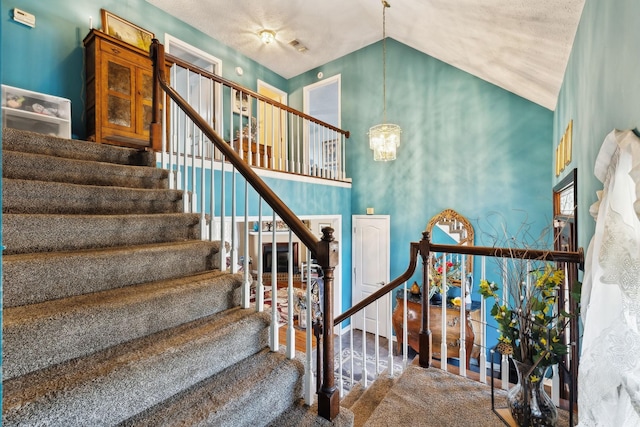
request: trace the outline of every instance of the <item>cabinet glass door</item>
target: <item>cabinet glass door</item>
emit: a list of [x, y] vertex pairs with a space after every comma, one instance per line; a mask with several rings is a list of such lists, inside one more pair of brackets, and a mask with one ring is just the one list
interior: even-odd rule
[[147, 70], [138, 69], [138, 80], [140, 87], [140, 93], [138, 109], [140, 115], [138, 121], [137, 132], [145, 135], [149, 135], [150, 124], [152, 120], [153, 88], [153, 81], [152, 74], [146, 71]]
[[107, 98], [107, 121], [108, 123], [129, 128], [132, 127], [132, 99], [133, 83], [132, 68], [128, 66], [109, 60], [107, 68], [108, 95]]

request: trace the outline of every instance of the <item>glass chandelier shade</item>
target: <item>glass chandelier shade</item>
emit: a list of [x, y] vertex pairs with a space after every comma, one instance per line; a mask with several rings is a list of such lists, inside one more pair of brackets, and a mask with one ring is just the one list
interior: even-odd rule
[[[400, 125], [385, 123], [373, 126], [369, 130], [369, 148], [373, 151], [374, 157], [374, 161], [391, 161], [396, 159], [396, 153], [400, 143], [401, 130]], [[383, 78], [383, 100], [384, 122], [386, 122], [386, 8], [391, 7], [386, 0], [382, 0], [383, 10]]]
[[396, 159], [396, 151], [400, 144], [401, 132], [402, 132], [400, 126], [395, 124], [388, 124], [384, 123], [371, 127], [368, 134], [369, 136], [369, 148], [373, 150], [374, 157], [374, 161], [391, 161]]

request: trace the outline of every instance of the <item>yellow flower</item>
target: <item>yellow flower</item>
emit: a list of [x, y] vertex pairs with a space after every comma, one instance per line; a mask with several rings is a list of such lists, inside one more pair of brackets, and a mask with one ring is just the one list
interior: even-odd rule
[[501, 335], [498, 340], [501, 342], [508, 344], [511, 344], [512, 342], [511, 338], [505, 337]]
[[451, 302], [452, 302], [452, 304], [459, 307], [461, 305], [461, 301], [460, 297], [456, 297], [454, 298], [453, 298]]
[[536, 382], [540, 381], [540, 377], [539, 377], [535, 375], [531, 375], [530, 377], [530, 381], [533, 383], [538, 383]]
[[543, 346], [546, 346], [547, 344], [547, 342], [545, 338], [543, 337], [539, 339], [541, 340], [540, 341]]

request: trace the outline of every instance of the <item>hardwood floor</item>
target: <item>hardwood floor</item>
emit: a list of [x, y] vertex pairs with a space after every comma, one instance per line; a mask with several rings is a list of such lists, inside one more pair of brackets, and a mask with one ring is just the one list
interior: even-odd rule
[[[295, 348], [296, 352], [306, 353], [306, 330], [294, 326], [295, 336]], [[287, 342], [287, 325], [282, 325], [279, 330], [279, 341], [280, 345], [286, 346]], [[316, 341], [314, 336], [312, 339], [312, 348], [315, 349], [316, 347]]]

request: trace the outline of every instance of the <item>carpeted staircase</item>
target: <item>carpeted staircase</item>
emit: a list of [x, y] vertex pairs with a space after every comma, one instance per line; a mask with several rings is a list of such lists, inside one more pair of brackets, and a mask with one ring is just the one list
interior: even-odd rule
[[3, 425], [108, 426], [268, 425], [288, 410], [301, 404], [303, 371], [300, 363], [268, 350], [269, 315], [239, 308], [241, 277], [219, 271], [219, 243], [199, 241], [199, 216], [182, 213], [182, 192], [168, 189], [167, 172], [156, 168], [153, 153], [4, 129], [3, 134], [3, 305]]

